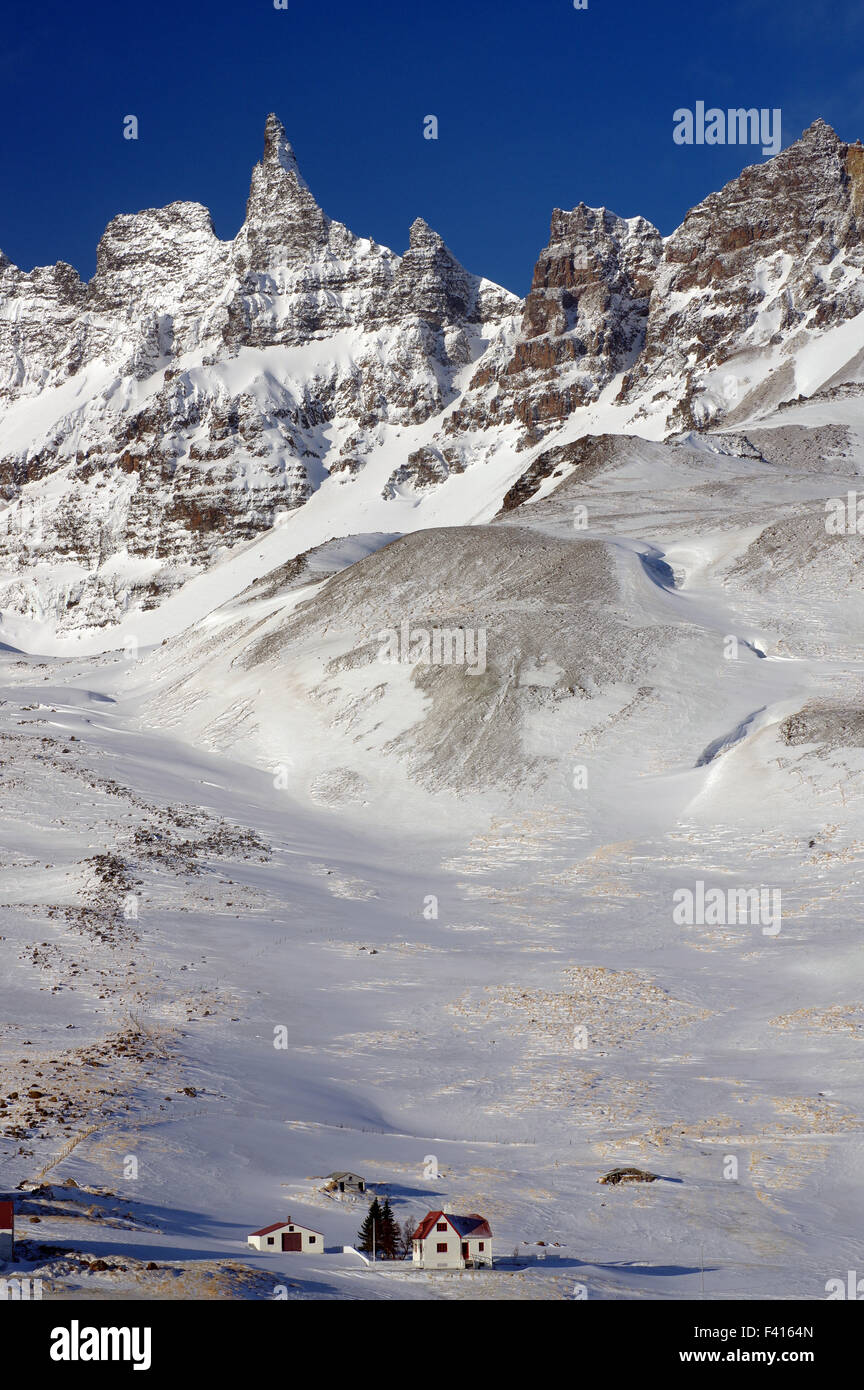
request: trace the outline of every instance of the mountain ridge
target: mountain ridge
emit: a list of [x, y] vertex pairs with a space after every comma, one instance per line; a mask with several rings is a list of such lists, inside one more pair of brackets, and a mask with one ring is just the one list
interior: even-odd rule
[[95, 276], [86, 284], [64, 263], [23, 273], [0, 255], [0, 500], [0, 613], [60, 634], [115, 628], [156, 607], [228, 549], [265, 533], [325, 488], [336, 533], [397, 532], [494, 516], [507, 496], [585, 435], [622, 433], [658, 437], [740, 424], [822, 388], [859, 390], [864, 336], [854, 322], [864, 311], [864, 148], [846, 143], [821, 119], [775, 158], [751, 167], [688, 212], [680, 228], [665, 238], [645, 219], [592, 208], [555, 209], [524, 300], [465, 269], [424, 219], [416, 218], [401, 256], [329, 218], [307, 187], [281, 121], [267, 117], [263, 154], [253, 169], [244, 223], [233, 240], [219, 240], [204, 205], [183, 201], [113, 218], [100, 239]]

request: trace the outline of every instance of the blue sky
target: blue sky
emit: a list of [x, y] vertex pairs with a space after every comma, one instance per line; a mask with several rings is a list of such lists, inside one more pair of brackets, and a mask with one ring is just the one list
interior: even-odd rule
[[[401, 252], [414, 216], [423, 215], [469, 268], [525, 293], [554, 206], [604, 205], [626, 216], [642, 213], [668, 234], [688, 208], [762, 156], [758, 148], [674, 145], [672, 112], [704, 100], [708, 106], [782, 108], [784, 146], [820, 114], [848, 141], [864, 135], [864, 12], [851, 4], [800, 0], [730, 0], [721, 4], [595, 0], [577, 12], [571, 0], [348, 3], [344, 0], [288, 0], [288, 10], [275, 10], [272, 0], [149, 0], [139, 3], [6, 3], [0, 70], [0, 249], [24, 268], [66, 259], [89, 279], [99, 237], [112, 215], [186, 198], [209, 206], [219, 236], [233, 237], [242, 221], [252, 165], [260, 155], [266, 113], [275, 109], [288, 130], [306, 180], [329, 215]], [[123, 140], [123, 117], [138, 116], [139, 140]], [[423, 139], [423, 117], [438, 116], [439, 140]]]

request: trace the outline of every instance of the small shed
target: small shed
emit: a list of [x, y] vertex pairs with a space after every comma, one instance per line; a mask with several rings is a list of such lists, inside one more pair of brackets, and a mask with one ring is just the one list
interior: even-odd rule
[[492, 1265], [492, 1233], [487, 1221], [478, 1214], [459, 1215], [442, 1211], [428, 1212], [412, 1235], [412, 1256], [414, 1264], [425, 1269], [461, 1269]]
[[324, 1234], [287, 1219], [248, 1234], [247, 1243], [255, 1249], [266, 1252], [324, 1253]]
[[367, 1185], [364, 1178], [352, 1172], [333, 1172], [326, 1178], [326, 1189], [334, 1195], [340, 1196], [345, 1195], [357, 1196], [366, 1194]]
[[14, 1203], [9, 1200], [1, 1200], [0, 1205], [0, 1261], [12, 1260], [14, 1253]]

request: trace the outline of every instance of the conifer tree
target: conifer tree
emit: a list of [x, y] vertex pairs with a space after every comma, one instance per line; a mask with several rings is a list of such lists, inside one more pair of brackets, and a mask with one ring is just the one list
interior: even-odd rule
[[378, 1239], [383, 1256], [388, 1259], [396, 1259], [399, 1253], [400, 1233], [398, 1224], [394, 1216], [389, 1198], [385, 1197], [381, 1210], [381, 1226]]
[[365, 1253], [373, 1253], [373, 1235], [376, 1253], [381, 1247], [382, 1219], [382, 1208], [376, 1196], [370, 1204], [368, 1212], [357, 1235], [357, 1249]]

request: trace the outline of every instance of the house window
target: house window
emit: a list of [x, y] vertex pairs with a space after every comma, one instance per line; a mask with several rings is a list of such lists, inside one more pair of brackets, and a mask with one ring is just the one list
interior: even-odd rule
[[448, 1247], [447, 1242], [438, 1242], [436, 1248], [436, 1253], [447, 1253]]
[[288, 1229], [290, 1233], [291, 1232], [294, 1232], [295, 1229], [293, 1225], [289, 1225]]
[[271, 1236], [267, 1238], [267, 1245], [271, 1245], [275, 1244], [275, 1237]]
[[311, 1234], [308, 1238], [310, 1244], [315, 1243], [316, 1241], [316, 1236]]
[[481, 1240], [478, 1245], [479, 1251], [484, 1251], [485, 1247], [485, 1243]]
[[447, 1231], [447, 1222], [439, 1222], [436, 1227], [436, 1231]]

